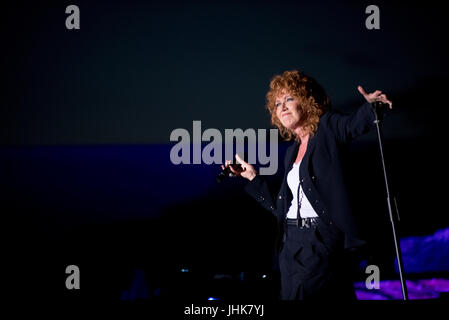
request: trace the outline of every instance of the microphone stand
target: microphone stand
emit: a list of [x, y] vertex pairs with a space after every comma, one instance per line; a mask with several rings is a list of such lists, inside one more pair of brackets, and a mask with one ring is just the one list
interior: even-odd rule
[[[378, 113], [378, 109], [382, 103], [380, 102], [375, 102], [371, 104], [375, 116], [375, 120], [374, 122], [376, 126], [382, 164], [385, 184], [387, 197], [387, 202], [391, 224], [392, 228], [393, 236], [398, 264], [399, 273], [402, 291], [403, 300], [408, 300], [408, 296], [406, 284], [403, 275], [403, 266], [401, 252], [400, 248], [400, 244], [397, 236], [395, 223], [392, 212], [392, 208], [390, 199], [390, 195], [385, 163], [383, 149], [382, 138], [380, 124], [380, 119]], [[396, 210], [398, 215], [398, 221], [399, 219], [399, 213], [396, 206]], [[396, 205], [396, 200], [394, 204]]]

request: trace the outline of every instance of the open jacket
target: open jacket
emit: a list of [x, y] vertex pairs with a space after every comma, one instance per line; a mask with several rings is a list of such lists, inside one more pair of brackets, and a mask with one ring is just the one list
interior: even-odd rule
[[[330, 111], [324, 114], [320, 119], [316, 133], [309, 139], [306, 152], [301, 162], [299, 172], [300, 183], [306, 196], [324, 224], [330, 228], [337, 228], [344, 233], [344, 249], [358, 248], [365, 243], [360, 236], [353, 217], [342, 171], [342, 165], [340, 157], [341, 147], [357, 137], [375, 127], [375, 116], [370, 103], [366, 102], [355, 112], [349, 115], [345, 115]], [[299, 142], [294, 142], [286, 151], [284, 162], [285, 170], [280, 190], [277, 197], [273, 199], [263, 176], [258, 175], [245, 186], [245, 191], [255, 199], [266, 209], [273, 213], [277, 218], [279, 228], [278, 241], [282, 239], [285, 228], [285, 219], [293, 197], [292, 193], [287, 183], [287, 174], [292, 168], [298, 152]]]

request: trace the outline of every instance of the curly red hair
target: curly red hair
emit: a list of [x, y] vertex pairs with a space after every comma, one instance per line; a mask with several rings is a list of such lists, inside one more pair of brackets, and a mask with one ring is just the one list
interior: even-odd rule
[[283, 93], [288, 93], [296, 97], [299, 101], [299, 109], [301, 116], [302, 126], [312, 137], [316, 131], [320, 118], [325, 113], [330, 109], [330, 101], [324, 89], [311, 77], [297, 70], [286, 71], [281, 75], [275, 75], [270, 82], [270, 88], [266, 95], [266, 107], [269, 111], [271, 115], [271, 123], [279, 129], [281, 137], [285, 140], [289, 141], [294, 137], [297, 142], [299, 139], [294, 132], [282, 125], [276, 114], [276, 108], [275, 103], [277, 98]]

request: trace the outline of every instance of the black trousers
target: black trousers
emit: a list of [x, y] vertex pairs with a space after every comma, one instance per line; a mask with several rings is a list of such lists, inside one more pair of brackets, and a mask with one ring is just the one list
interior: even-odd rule
[[307, 228], [302, 228], [295, 226], [286, 226], [286, 236], [279, 255], [279, 263], [281, 275], [281, 300], [356, 300], [355, 291], [353, 287], [352, 276], [354, 269], [349, 258], [344, 251], [344, 234], [335, 227], [325, 225], [320, 220], [318, 225]]

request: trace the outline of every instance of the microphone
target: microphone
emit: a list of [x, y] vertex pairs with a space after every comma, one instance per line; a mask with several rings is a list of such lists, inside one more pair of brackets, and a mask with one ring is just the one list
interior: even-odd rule
[[377, 124], [385, 117], [387, 107], [384, 107], [388, 105], [380, 101], [376, 101], [371, 103], [371, 107], [375, 117], [374, 123]]
[[[234, 175], [230, 169], [230, 166], [234, 167], [233, 168], [233, 169], [238, 170], [241, 168], [241, 164], [237, 164], [239, 163], [235, 164], [232, 164], [224, 169], [219, 173], [216, 179], [218, 183], [222, 182], [226, 177], [233, 177]], [[243, 159], [246, 163], [247, 161], [247, 154], [245, 153], [244, 152]], [[235, 160], [235, 157], [234, 158]]]

